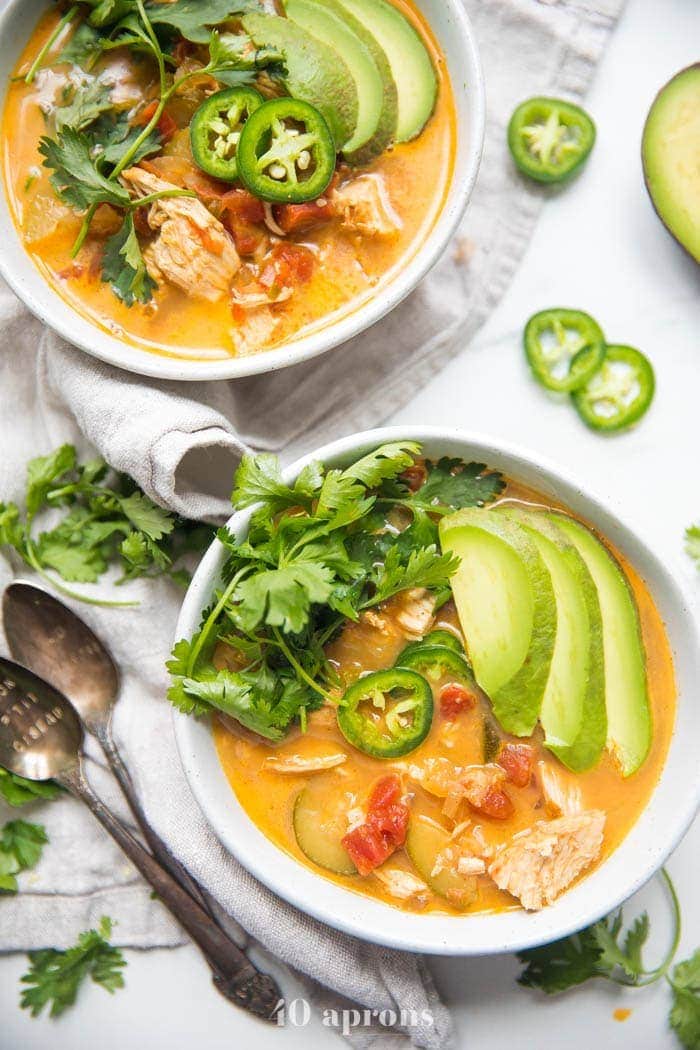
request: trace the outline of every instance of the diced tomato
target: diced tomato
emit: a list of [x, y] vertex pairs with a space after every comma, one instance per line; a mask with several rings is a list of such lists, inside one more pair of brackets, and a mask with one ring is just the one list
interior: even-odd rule
[[271, 288], [275, 286], [291, 287], [308, 282], [312, 275], [315, 261], [313, 253], [305, 246], [283, 243], [278, 243], [273, 248], [267, 263], [260, 276], [260, 283], [266, 288]]
[[417, 463], [411, 466], [400, 475], [401, 480], [405, 482], [411, 492], [415, 492], [419, 490], [424, 483], [427, 477], [427, 470], [424, 465]]
[[[177, 124], [165, 110], [161, 115], [156, 126], [161, 138], [164, 143], [170, 141], [178, 129]], [[137, 124], [143, 126], [147, 125], [155, 114], [159, 104], [158, 100], [153, 100], [145, 106], [143, 110], [139, 113], [136, 119]]]
[[449, 683], [442, 688], [439, 695], [440, 710], [444, 717], [450, 720], [456, 719], [459, 714], [475, 705], [476, 699], [474, 695], [462, 685], [455, 683]]
[[401, 781], [395, 773], [382, 778], [375, 786], [368, 801], [367, 816], [364, 823], [350, 832], [343, 838], [342, 843], [361, 875], [366, 875], [379, 866], [405, 842], [409, 816], [408, 806], [401, 800]]
[[534, 760], [534, 753], [531, 747], [524, 744], [507, 743], [502, 746], [496, 761], [504, 769], [510, 781], [517, 787], [524, 787], [528, 785], [531, 779]]
[[266, 238], [266, 231], [261, 225], [264, 221], [265, 214], [262, 202], [244, 189], [236, 188], [225, 193], [221, 199], [222, 221], [233, 237], [238, 252], [242, 255], [253, 255]]
[[514, 809], [512, 801], [506, 792], [501, 788], [497, 786], [490, 786], [478, 806], [470, 803], [477, 810], [490, 818], [504, 820], [508, 819], [512, 816]]
[[333, 217], [333, 208], [327, 197], [319, 198], [321, 199], [299, 204], [284, 204], [274, 207], [273, 212], [276, 223], [287, 235], [306, 231], [330, 221]]

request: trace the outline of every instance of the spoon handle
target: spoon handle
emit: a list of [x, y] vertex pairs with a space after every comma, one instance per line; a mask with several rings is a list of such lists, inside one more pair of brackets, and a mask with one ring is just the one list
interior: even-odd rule
[[210, 916], [146, 850], [135, 839], [96, 795], [86, 781], [79, 766], [55, 778], [75, 796], [83, 801], [155, 891], [162, 902], [199, 947], [214, 972], [214, 984], [225, 997], [265, 1020], [273, 1021], [276, 1007], [281, 1000], [281, 992], [272, 977], [257, 970], [242, 950], [215, 924]]
[[123, 761], [114, 741], [110, 724], [92, 729], [97, 737], [113, 772], [153, 855], [157, 860], [214, 919], [215, 917], [211, 896], [173, 855], [166, 845], [149, 824], [135, 789], [129, 772]]

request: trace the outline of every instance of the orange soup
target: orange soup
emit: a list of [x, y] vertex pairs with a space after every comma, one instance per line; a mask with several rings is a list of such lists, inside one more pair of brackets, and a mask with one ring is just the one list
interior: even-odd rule
[[[332, 43], [309, 34], [303, 23], [308, 0], [299, 0], [284, 19], [262, 3], [260, 13], [203, 28], [166, 20], [174, 4], [147, 3], [159, 49], [157, 56], [123, 24], [92, 25], [88, 8], [62, 26], [60, 9], [46, 12], [19, 57], [1, 123], [2, 170], [11, 211], [26, 250], [51, 286], [84, 317], [118, 337], [156, 353], [206, 360], [253, 354], [314, 332], [374, 297], [421, 246], [442, 209], [451, 177], [455, 139], [454, 104], [446, 66], [428, 26], [408, 0], [393, 0], [389, 6], [430, 84], [425, 104], [411, 123], [395, 79], [384, 49], [360, 21], [353, 0], [334, 0], [326, 16]], [[251, 118], [242, 102], [244, 87], [252, 87], [254, 106], [291, 99], [322, 115], [321, 143], [313, 142], [313, 114], [297, 109], [277, 125], [284, 164], [291, 132], [310, 143], [288, 170], [278, 162], [267, 168], [267, 182], [230, 162]], [[197, 114], [215, 95], [221, 99], [218, 112], [204, 118], [210, 135], [203, 155], [195, 137]], [[355, 127], [351, 142], [366, 139], [358, 149], [343, 151], [345, 135]], [[208, 31], [230, 51], [217, 59]], [[258, 153], [269, 144], [269, 127], [262, 135]], [[133, 152], [134, 140], [148, 129], [146, 140]], [[313, 77], [298, 73], [314, 62]], [[337, 43], [331, 31], [343, 24]]]
[[[672, 659], [662, 620], [644, 583], [622, 556], [584, 523], [550, 500], [480, 466], [447, 459], [433, 464], [388, 447], [385, 456], [395, 456], [394, 477], [378, 450], [373, 461], [305, 480], [297, 494], [276, 489], [253, 523], [250, 542], [266, 559], [258, 576], [251, 551], [231, 541], [230, 586], [205, 624], [199, 653], [209, 648], [208, 660], [190, 667], [194, 679], [175, 702], [210, 700], [216, 747], [233, 791], [250, 818], [275, 844], [323, 877], [406, 910], [462, 914], [522, 907], [532, 911], [548, 905], [613, 852], [639, 817], [659, 779], [673, 730], [676, 692]], [[299, 545], [308, 525], [318, 537], [337, 533], [330, 543], [340, 577], [328, 595], [285, 629], [281, 608], [292, 618], [294, 557], [280, 556], [275, 570], [271, 550], [285, 548], [287, 531]], [[252, 691], [238, 713], [235, 691], [261, 663], [286, 684], [265, 709], [265, 722], [255, 723]], [[323, 532], [325, 485], [337, 492], [346, 486], [367, 505], [351, 523]], [[289, 669], [299, 674], [310, 706], [277, 733], [274, 711], [285, 712], [298, 684]], [[266, 588], [268, 606], [252, 610]]]

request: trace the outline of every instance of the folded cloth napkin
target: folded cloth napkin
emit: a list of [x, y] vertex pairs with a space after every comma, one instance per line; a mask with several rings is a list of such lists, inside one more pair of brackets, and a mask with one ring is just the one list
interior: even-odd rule
[[[376, 425], [406, 402], [470, 338], [505, 289], [523, 253], [546, 194], [516, 176], [505, 148], [505, 124], [515, 103], [533, 93], [582, 97], [624, 0], [465, 0], [481, 47], [489, 98], [489, 117], [483, 166], [466, 222], [440, 264], [405, 303], [363, 336], [312, 363], [235, 383], [165, 384], [123, 373], [79, 353], [46, 330], [0, 286], [0, 406], [3, 429], [0, 499], [20, 499], [26, 459], [67, 440], [98, 449], [115, 467], [130, 472], [153, 499], [189, 517], [215, 518], [227, 513], [232, 472], [245, 447], [278, 450], [286, 460], [338, 434]], [[340, 995], [372, 1009], [413, 1010], [421, 1022], [407, 1033], [417, 1046], [438, 1048], [451, 1043], [450, 1021], [422, 958], [379, 948], [337, 933], [282, 902], [247, 873], [218, 843], [194, 802], [178, 761], [166, 692], [164, 661], [171, 645], [180, 596], [167, 581], [137, 581], [129, 590], [142, 603], [137, 609], [116, 611], [81, 606], [78, 610], [111, 647], [125, 678], [115, 728], [152, 823], [247, 935], [304, 976], [315, 1002], [328, 1006]], [[0, 952], [67, 945], [104, 913], [118, 920], [115, 937], [123, 945], [145, 947], [181, 944], [182, 934], [81, 805], [67, 797], [37, 811], [51, 838], [39, 868], [23, 877], [19, 896], [4, 900], [0, 914]], [[397, 1038], [369, 1027], [353, 1037], [358, 1046], [376, 1046]], [[90, 764], [96, 785], [120, 808], [108, 778], [97, 764]], [[0, 587], [21, 570], [11, 557], [0, 556]]]

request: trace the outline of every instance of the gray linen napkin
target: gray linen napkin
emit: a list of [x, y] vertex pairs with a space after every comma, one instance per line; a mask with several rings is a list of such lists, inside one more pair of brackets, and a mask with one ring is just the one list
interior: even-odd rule
[[[464, 226], [438, 266], [405, 303], [366, 334], [313, 363], [235, 383], [167, 384], [131, 376], [86, 357], [45, 330], [0, 286], [0, 417], [2, 424], [0, 499], [20, 498], [25, 460], [66, 440], [97, 447], [113, 465], [132, 474], [155, 500], [188, 516], [212, 518], [227, 513], [232, 471], [244, 447], [279, 450], [286, 460], [338, 434], [376, 425], [406, 402], [449, 358], [462, 350], [506, 288], [523, 253], [546, 194], [518, 179], [506, 154], [504, 127], [515, 103], [533, 93], [582, 97], [624, 0], [465, 0], [480, 42], [489, 98], [489, 118], [483, 167]], [[151, 820], [181, 858], [250, 936], [309, 979], [309, 992], [320, 1006], [332, 1004], [331, 992], [375, 1009], [428, 1010], [434, 1019], [410, 1030], [414, 1044], [434, 1048], [450, 1045], [451, 1025], [422, 958], [375, 947], [339, 934], [281, 902], [228, 855], [207, 826], [183, 777], [174, 742], [163, 662], [170, 647], [180, 598], [168, 582], [133, 583], [129, 592], [143, 602], [137, 610], [105, 611], [82, 605], [78, 610], [110, 644], [125, 678], [115, 726]], [[181, 943], [181, 934], [123, 858], [76, 802], [68, 798], [36, 810], [52, 839], [37, 870], [22, 877], [20, 896], [3, 900], [0, 912], [0, 952], [66, 945], [104, 913], [117, 919], [116, 939], [124, 945], [146, 947]], [[374, 1029], [355, 1036], [356, 1045], [375, 1046], [396, 1038]], [[0, 587], [20, 572], [20, 565], [0, 555]], [[102, 769], [92, 763], [94, 782], [120, 805]], [[8, 817], [0, 803], [0, 824]]]

